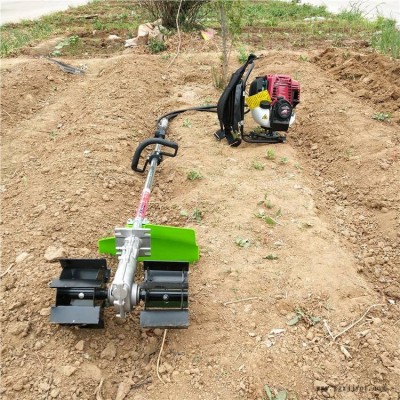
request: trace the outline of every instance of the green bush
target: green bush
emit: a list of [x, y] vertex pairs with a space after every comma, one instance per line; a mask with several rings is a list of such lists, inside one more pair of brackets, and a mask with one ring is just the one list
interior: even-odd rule
[[[182, 0], [182, 2], [174, 0], [139, 0], [139, 4], [150, 13], [150, 14], [155, 20], [161, 18], [162, 20], [162, 25], [167, 28], [176, 28], [176, 18], [179, 10], [179, 17], [178, 22], [180, 26], [188, 28], [193, 27], [197, 20], [197, 17], [203, 5], [210, 0]], [[180, 11], [179, 6], [181, 6]]]
[[151, 53], [156, 54], [166, 50], [166, 46], [164, 42], [153, 38], [154, 39], [150, 39], [148, 46], [150, 50]]

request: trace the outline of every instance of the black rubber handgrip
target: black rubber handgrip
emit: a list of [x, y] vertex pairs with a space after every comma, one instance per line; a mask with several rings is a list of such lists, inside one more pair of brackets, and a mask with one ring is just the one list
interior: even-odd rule
[[161, 151], [160, 154], [161, 156], [174, 157], [176, 156], [178, 149], [178, 144], [174, 142], [159, 138], [150, 138], [152, 139], [147, 139], [140, 143], [136, 149], [133, 157], [131, 167], [133, 171], [140, 172], [144, 172], [149, 161], [149, 159], [147, 159], [143, 167], [139, 169], [138, 165], [140, 158], [141, 154], [145, 148], [151, 145], [155, 145], [159, 144], [163, 146], [168, 147], [174, 150], [173, 154]]

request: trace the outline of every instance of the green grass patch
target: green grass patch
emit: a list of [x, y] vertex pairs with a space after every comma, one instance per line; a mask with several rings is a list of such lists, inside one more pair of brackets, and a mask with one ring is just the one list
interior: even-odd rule
[[396, 29], [396, 21], [387, 19], [380, 17], [376, 22], [376, 26], [377, 30], [374, 34], [372, 38], [372, 46], [381, 52], [390, 55], [396, 59], [400, 58], [400, 31]]
[[16, 54], [21, 48], [58, 35], [62, 35], [68, 38], [75, 36], [80, 37], [90, 35], [95, 31], [102, 31], [112, 33], [124, 31], [127, 37], [135, 36], [140, 19], [138, 11], [139, 7], [132, 2], [128, 2], [121, 0], [114, 0], [112, 3], [105, 0], [95, 0], [85, 5], [69, 9], [65, 11], [53, 13], [42, 17], [36, 20], [24, 20], [18, 23], [13, 23], [5, 24], [0, 27], [0, 56], [4, 57]]
[[[334, 46], [345, 46], [347, 40], [360, 40], [368, 42], [376, 49], [395, 58], [400, 58], [400, 33], [395, 26], [395, 21], [381, 17], [374, 21], [367, 20], [360, 9], [355, 6], [336, 15], [329, 12], [325, 6], [315, 6], [275, 0], [266, 1], [238, 0], [231, 3], [228, 12], [229, 25], [234, 39], [234, 43], [238, 48], [238, 56], [241, 63], [245, 60], [247, 53], [243, 43], [252, 45], [253, 38], [257, 44], [253, 49], [264, 48], [267, 42], [287, 43], [296, 48], [307, 48], [317, 41], [327, 41]], [[104, 0], [95, 0], [86, 5], [48, 15], [36, 20], [28, 20], [15, 24], [6, 24], [0, 27], [0, 56], [4, 57], [16, 54], [24, 47], [61, 34], [65, 38], [76, 36], [87, 39], [92, 36], [93, 31], [119, 35], [125, 39], [136, 36], [137, 28], [140, 23], [149, 21], [147, 11], [136, 2], [128, 2], [124, 0], [115, 0], [111, 2]], [[213, 1], [203, 7], [200, 14], [202, 27], [213, 27], [220, 30], [218, 9]], [[213, 70], [213, 82], [216, 87], [221, 86], [219, 71]], [[159, 43], [151, 43], [149, 47], [151, 52], [157, 53], [163, 50]], [[74, 50], [85, 52], [84, 40], [79, 44], [83, 47], [76, 46]]]

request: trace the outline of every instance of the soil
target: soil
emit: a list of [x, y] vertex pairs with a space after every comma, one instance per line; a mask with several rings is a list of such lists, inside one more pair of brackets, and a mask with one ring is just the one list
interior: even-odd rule
[[[301, 82], [301, 98], [295, 125], [289, 130], [287, 144], [271, 145], [243, 144], [235, 149], [213, 138], [218, 126], [216, 115], [190, 112], [172, 121], [167, 137], [179, 143], [178, 157], [167, 159], [158, 167], [148, 215], [150, 222], [195, 229], [202, 258], [190, 270], [190, 329], [168, 331], [160, 362], [161, 383], [156, 374], [156, 364], [164, 331], [139, 329], [139, 310], [134, 310], [126, 320], [117, 319], [112, 308], [105, 309], [105, 329], [93, 330], [49, 324], [49, 314], [56, 293], [47, 285], [60, 273], [59, 263], [44, 259], [51, 249], [69, 257], [97, 258], [97, 241], [134, 215], [145, 177], [130, 170], [130, 161], [138, 142], [153, 135], [156, 118], [169, 111], [217, 101], [221, 92], [212, 85], [211, 67], [219, 67], [220, 57], [217, 43], [197, 40], [185, 44], [173, 65], [165, 55], [152, 55], [141, 49], [125, 50], [107, 57], [62, 58], [63, 63], [86, 66], [86, 74], [69, 75], [44, 58], [37, 58], [45, 44], [17, 58], [3, 60], [1, 69], [2, 157], [2, 226], [1, 325], [2, 399], [224, 399], [268, 399], [265, 385], [275, 394], [284, 390], [288, 399], [372, 399], [389, 400], [400, 399], [400, 284], [400, 209], [399, 62], [362, 49], [270, 49], [260, 52], [252, 77], [270, 73], [288, 73]], [[380, 121], [372, 119], [376, 112], [391, 113], [391, 120]], [[198, 171], [203, 179], [187, 180], [189, 171]], [[275, 226], [258, 217], [263, 214], [275, 219]], [[117, 260], [107, 259], [115, 273]], [[232, 56], [231, 71], [240, 65]], [[251, 125], [250, 116], [246, 116], [245, 130]]]

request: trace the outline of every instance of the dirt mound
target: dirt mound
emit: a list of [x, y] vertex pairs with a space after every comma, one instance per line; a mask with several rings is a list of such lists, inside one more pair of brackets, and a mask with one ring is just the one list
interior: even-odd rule
[[325, 71], [329, 71], [333, 76], [343, 82], [346, 87], [353, 92], [355, 96], [373, 105], [376, 112], [392, 113], [395, 121], [400, 124], [400, 62], [395, 60], [390, 60], [383, 56], [376, 53], [370, 53], [364, 54], [356, 53], [347, 49], [343, 50], [332, 48], [328, 48], [314, 59]]
[[[219, 64], [219, 52], [182, 52], [171, 68], [167, 58], [132, 52], [107, 59], [63, 60], [74, 65], [87, 64], [86, 74], [73, 77], [39, 58], [8, 65], [2, 89], [3, 114], [2, 145], [2, 247], [1, 328], [3, 376], [0, 391], [4, 400], [45, 398], [74, 399], [103, 399], [240, 399], [265, 399], [264, 384], [274, 391], [286, 390], [291, 399], [398, 399], [400, 391], [398, 282], [399, 266], [399, 192], [398, 125], [371, 120], [374, 109], [319, 65], [286, 51], [272, 51], [257, 62], [252, 76], [278, 72], [294, 75], [303, 85], [296, 126], [289, 132], [287, 144], [270, 146], [242, 145], [235, 150], [213, 138], [219, 124], [214, 114], [188, 113], [172, 122], [167, 136], [181, 145], [176, 159], [166, 159], [158, 169], [148, 215], [151, 222], [195, 228], [202, 259], [190, 269], [190, 328], [186, 331], [168, 331], [160, 368], [165, 385], [158, 381], [155, 367], [163, 331], [139, 329], [139, 310], [135, 310], [125, 322], [115, 317], [113, 309], [105, 309], [106, 329], [95, 331], [49, 325], [48, 317], [54, 294], [47, 284], [60, 273], [58, 264], [47, 262], [44, 256], [52, 246], [69, 257], [96, 257], [96, 239], [108, 235], [133, 215], [145, 177], [131, 172], [130, 160], [138, 142], [153, 135], [155, 119], [168, 111], [217, 101], [220, 94], [212, 85], [211, 66]], [[203, 179], [188, 180], [187, 175], [196, 170]], [[274, 226], [263, 222], [264, 213], [277, 221]], [[107, 259], [115, 273], [116, 259]]]

